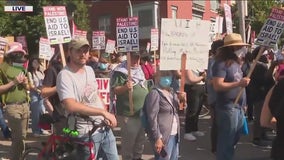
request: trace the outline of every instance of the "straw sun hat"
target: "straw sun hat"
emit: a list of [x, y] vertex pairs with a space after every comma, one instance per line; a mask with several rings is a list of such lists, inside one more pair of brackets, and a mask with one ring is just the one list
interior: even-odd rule
[[249, 44], [243, 42], [241, 35], [236, 33], [232, 33], [227, 35], [226, 35], [224, 39], [224, 45], [221, 47], [219, 48], [222, 48], [232, 46], [249, 46]]

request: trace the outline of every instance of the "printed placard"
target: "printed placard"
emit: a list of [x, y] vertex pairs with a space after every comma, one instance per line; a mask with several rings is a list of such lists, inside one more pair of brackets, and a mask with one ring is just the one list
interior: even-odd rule
[[104, 49], [106, 48], [105, 43], [105, 31], [93, 31], [92, 42], [93, 49], [95, 49], [99, 50]]
[[103, 100], [104, 103], [108, 105], [109, 103], [110, 105], [110, 78], [96, 78], [96, 79], [98, 86], [98, 90], [99, 94]]
[[255, 43], [259, 45], [268, 46], [273, 48], [276, 45], [277, 41], [280, 37], [283, 32], [284, 26], [284, 10], [282, 9], [276, 8], [272, 8], [272, 10], [269, 17], [263, 26], [259, 34], [258, 33], [257, 39]]
[[157, 51], [158, 50], [159, 42], [159, 30], [157, 28], [153, 28], [152, 30], [151, 28], [151, 51]]
[[74, 39], [79, 38], [85, 38], [86, 40], [87, 36], [87, 31], [79, 30], [75, 29], [77, 30], [74, 30], [73, 37]]
[[181, 56], [183, 53], [187, 54], [187, 64], [186, 68], [189, 68], [195, 70], [203, 70], [207, 68], [208, 58], [208, 52], [211, 44], [209, 34], [210, 27], [211, 21], [201, 20], [177, 19], [162, 18], [161, 27], [161, 32], [160, 55], [160, 70], [180, 70], [181, 66]]
[[138, 17], [128, 17], [126, 18], [117, 18], [116, 21], [117, 40], [117, 44], [118, 52], [135, 52], [139, 51], [139, 32], [138, 21]]
[[105, 51], [106, 53], [110, 53], [110, 54], [114, 52], [115, 50], [115, 41], [113, 40], [107, 40], [106, 48]]
[[227, 34], [233, 33], [232, 21], [231, 8], [228, 4], [224, 4], [224, 8], [225, 16], [226, 26]]
[[68, 19], [66, 12], [65, 6], [45, 6], [47, 7], [43, 7], [44, 15], [44, 17], [48, 39], [51, 45], [53, 44], [57, 44], [66, 43], [71, 41], [71, 36]]
[[53, 52], [48, 39], [44, 38], [41, 37], [39, 43], [39, 58], [41, 59], [50, 60], [53, 55]]

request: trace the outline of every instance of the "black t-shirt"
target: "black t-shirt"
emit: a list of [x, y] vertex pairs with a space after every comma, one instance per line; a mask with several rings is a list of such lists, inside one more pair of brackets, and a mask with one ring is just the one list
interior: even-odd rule
[[[45, 71], [45, 76], [43, 82], [43, 86], [46, 87], [52, 87], [56, 86], [56, 79], [58, 74], [63, 67], [61, 63], [59, 62], [53, 62]], [[58, 107], [61, 107], [59, 97], [58, 98], [58, 94], [57, 93], [49, 97], [49, 100], [52, 105], [53, 105], [54, 109], [54, 114], [57, 115], [62, 115], [62, 113], [61, 108], [59, 109]]]
[[272, 114], [276, 119], [277, 121], [276, 128], [277, 134], [276, 132], [276, 137], [273, 142], [271, 153], [271, 157], [276, 160], [283, 160], [284, 158], [283, 145], [284, 147], [284, 93], [283, 95], [284, 87], [284, 79], [282, 79], [276, 84], [273, 90], [269, 103], [269, 107]]

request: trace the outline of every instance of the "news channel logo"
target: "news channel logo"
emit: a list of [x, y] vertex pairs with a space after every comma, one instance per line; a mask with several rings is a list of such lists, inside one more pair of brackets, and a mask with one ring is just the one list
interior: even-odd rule
[[14, 6], [10, 5], [12, 6], [4, 6], [4, 11], [7, 12], [33, 12], [33, 6], [29, 6], [19, 5], [12, 5]]

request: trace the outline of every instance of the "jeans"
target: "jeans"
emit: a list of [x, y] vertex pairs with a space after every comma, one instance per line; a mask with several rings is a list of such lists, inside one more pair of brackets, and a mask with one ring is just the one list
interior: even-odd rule
[[8, 137], [5, 137], [9, 135], [5, 135], [9, 132], [10, 132], [8, 127], [5, 121], [1, 107], [0, 108], [0, 127], [2, 131], [4, 137], [6, 138]]
[[219, 160], [232, 160], [233, 158], [235, 146], [239, 140], [242, 132], [243, 124], [243, 118], [244, 114], [242, 109], [240, 108], [236, 108], [237, 105], [233, 104], [233, 102], [231, 103], [220, 106], [216, 105], [215, 112], [216, 110], [216, 117], [218, 134], [217, 143], [217, 150], [216, 159]]
[[[94, 142], [95, 146], [95, 150], [94, 152], [96, 156], [102, 153], [99, 153], [99, 151], [103, 151], [105, 156], [106, 156], [107, 160], [117, 160], [119, 159], [116, 144], [116, 139], [111, 129], [104, 129], [106, 130], [99, 129], [99, 132], [95, 132], [92, 136], [92, 141]], [[89, 147], [85, 146], [81, 146], [77, 148], [77, 157], [76, 159], [84, 160], [88, 160], [89, 156], [90, 156]], [[82, 141], [86, 141], [86, 142], [90, 139], [86, 137], [83, 137], [79, 139]]]
[[130, 160], [137, 159], [141, 158], [143, 153], [145, 140], [146, 140], [144, 128], [143, 129], [140, 117], [129, 117], [121, 116], [118, 118], [120, 118], [119, 122], [122, 122], [121, 126], [121, 130], [122, 142], [121, 147], [122, 159], [125, 160]]
[[28, 125], [29, 113], [29, 105], [28, 103], [25, 103], [21, 104], [12, 104], [6, 105], [6, 111], [8, 122], [9, 127], [11, 128], [12, 135], [11, 142], [12, 140], [11, 148], [10, 159], [13, 160], [19, 160], [25, 148], [25, 144], [24, 139], [26, 138]]
[[165, 145], [164, 148], [167, 153], [167, 156], [163, 158], [159, 154], [155, 152], [156, 148], [155, 150], [155, 142], [153, 143], [152, 141], [152, 146], [154, 150], [155, 156], [155, 160], [178, 160], [179, 152], [179, 147], [178, 136], [176, 135], [171, 135], [169, 139], [168, 144]]
[[38, 125], [39, 123], [40, 115], [42, 115], [44, 113], [45, 109], [43, 102], [44, 100], [38, 93], [31, 91], [30, 97], [31, 99], [30, 106], [31, 114], [31, 118], [32, 122], [31, 126], [33, 134], [40, 134], [41, 132], [41, 127], [40, 129]]
[[186, 93], [187, 93], [187, 105], [185, 119], [185, 133], [189, 133], [191, 132], [198, 131], [198, 125], [199, 115], [201, 111], [204, 98], [205, 88], [205, 86], [203, 85], [190, 85], [186, 84], [184, 88]]
[[216, 116], [215, 105], [217, 104], [213, 103], [208, 105], [210, 106], [211, 121], [211, 128], [210, 132], [211, 144], [211, 152], [214, 153], [216, 152], [217, 144], [217, 129]]

